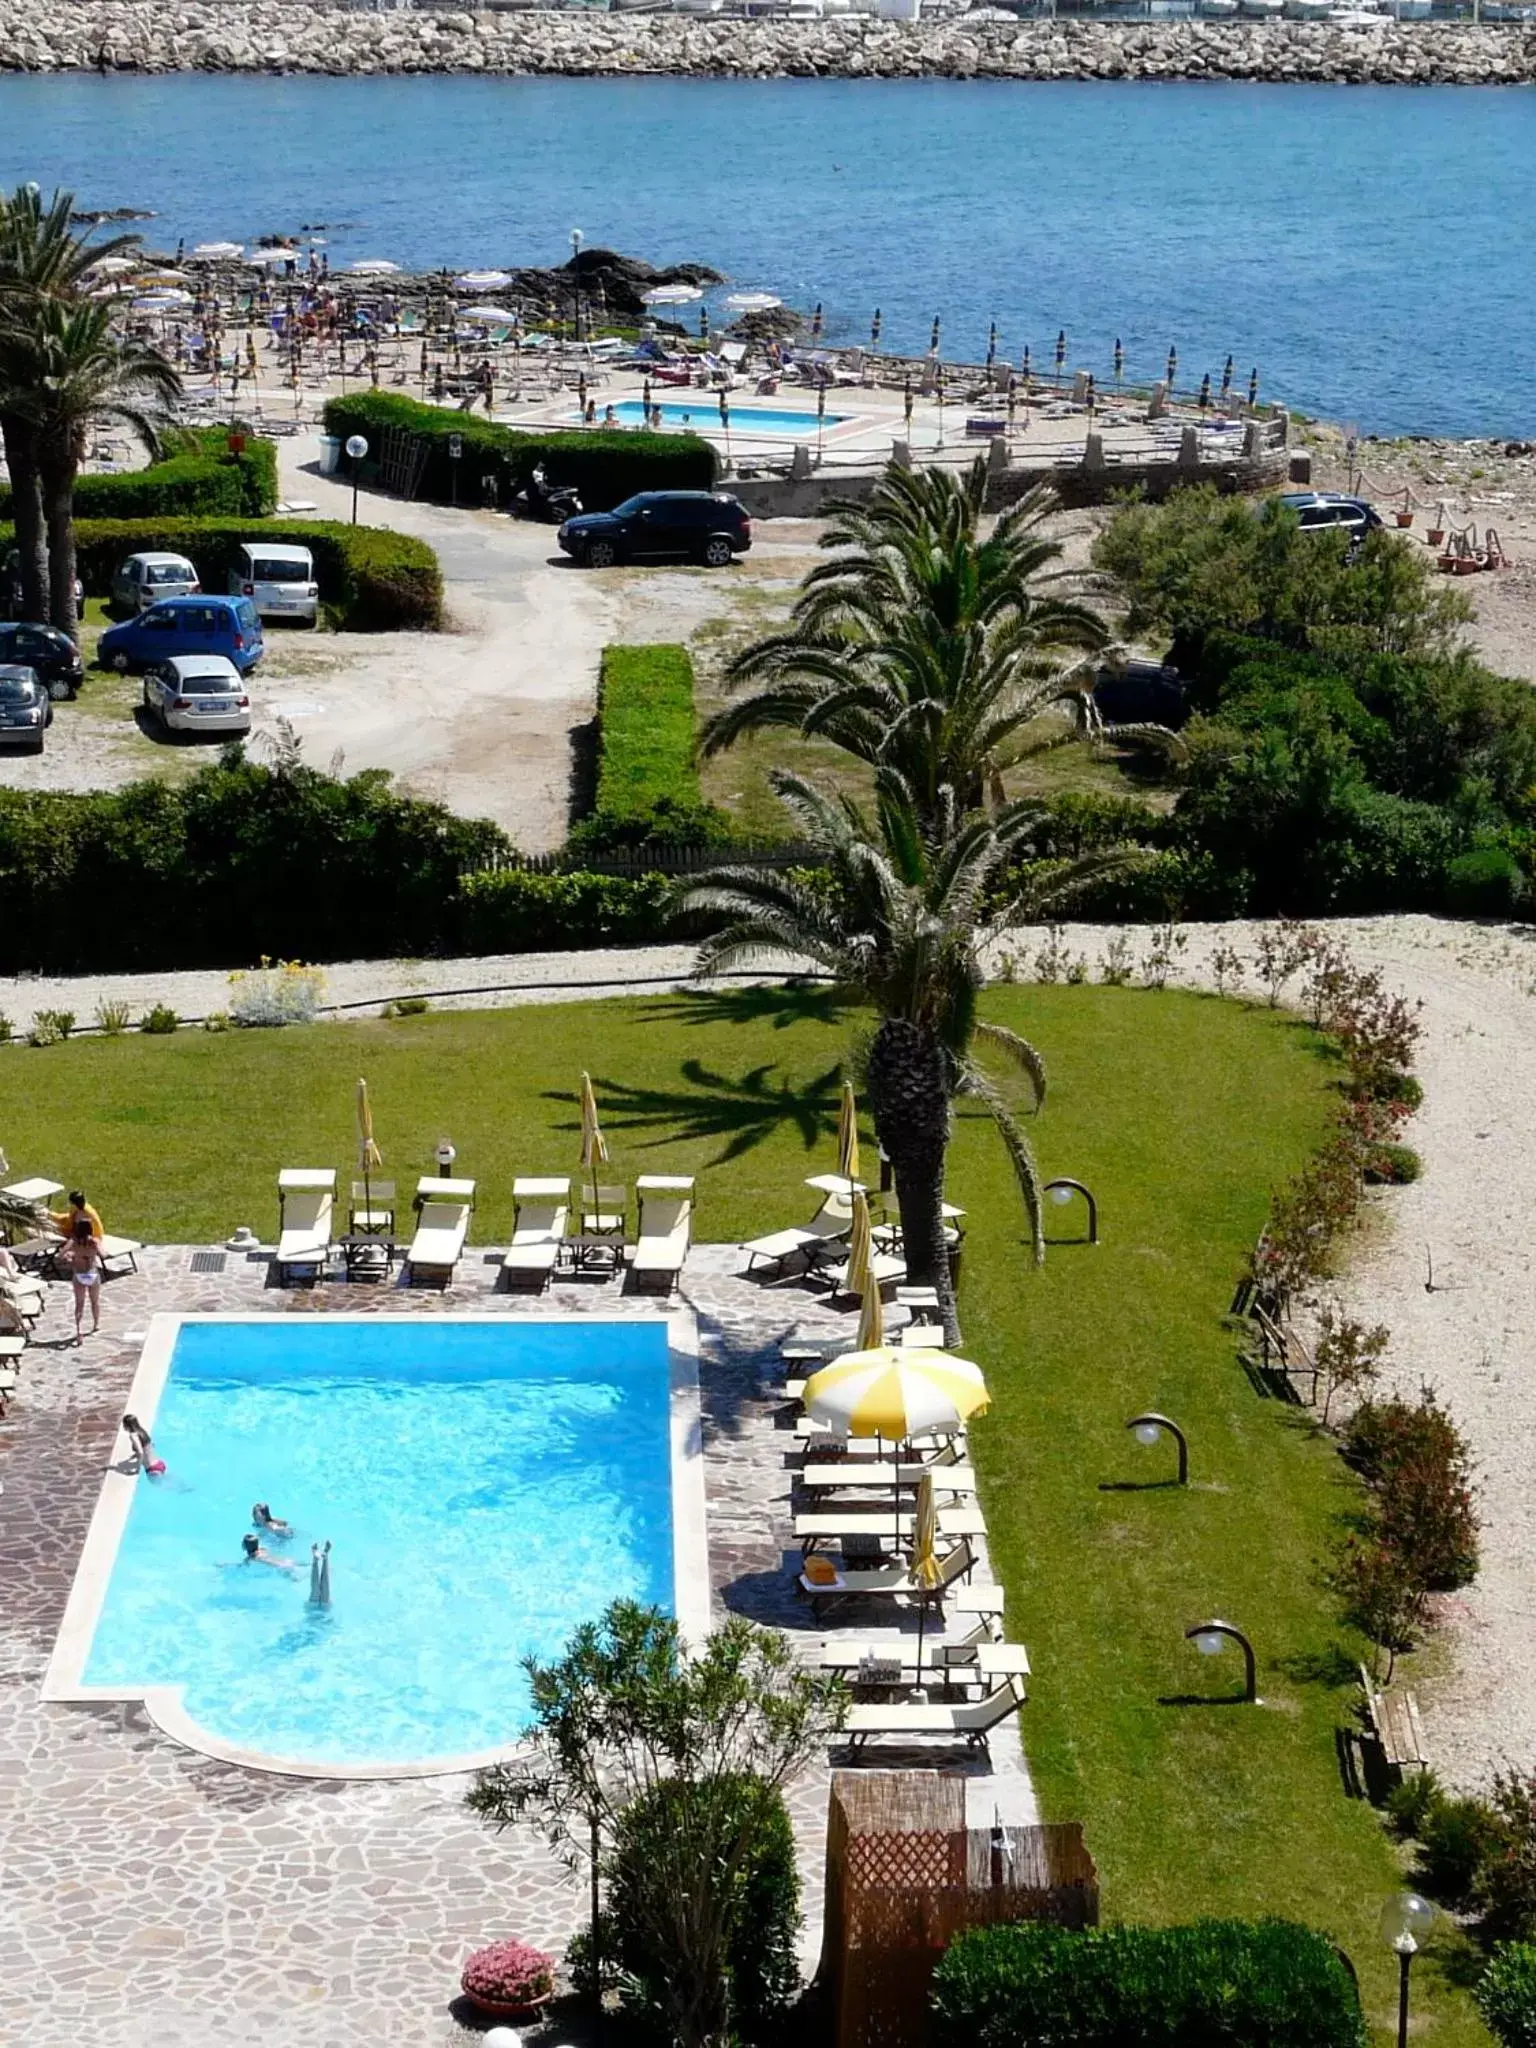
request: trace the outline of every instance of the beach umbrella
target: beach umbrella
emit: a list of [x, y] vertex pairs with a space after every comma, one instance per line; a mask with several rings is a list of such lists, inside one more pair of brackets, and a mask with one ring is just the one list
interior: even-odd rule
[[1090, 370], [1087, 375], [1085, 394], [1086, 406], [1090, 417], [1094, 414], [1096, 402], [1096, 385], [1094, 373]]
[[874, 313], [871, 326], [870, 346], [872, 350], [877, 348], [881, 337], [882, 327], [882, 317], [881, 310], [877, 307]]
[[806, 1413], [839, 1433], [859, 1437], [883, 1437], [898, 1443], [937, 1429], [953, 1429], [988, 1406], [989, 1398], [982, 1370], [972, 1362], [941, 1352], [883, 1345], [869, 1351], [842, 1354], [807, 1379], [804, 1396]]
[[501, 289], [512, 283], [511, 274], [497, 269], [468, 271], [455, 279], [455, 286], [458, 291], [470, 294]]
[[707, 306], [701, 304], [699, 315], [699, 331], [701, 339], [708, 339], [710, 328], [710, 318]]
[[227, 241], [215, 241], [194, 246], [191, 260], [211, 260], [234, 259], [241, 257], [244, 252], [243, 244]]
[[359, 259], [347, 266], [350, 274], [358, 276], [388, 276], [400, 274], [401, 266], [385, 259]]
[[1208, 372], [1203, 375], [1198, 401], [1200, 411], [1204, 412], [1209, 406], [1211, 402], [1211, 380]]
[[581, 1130], [581, 1165], [591, 1171], [593, 1206], [597, 1207], [597, 1186], [596, 1169], [599, 1163], [607, 1163], [609, 1156], [608, 1146], [599, 1124], [596, 1102], [589, 1074], [584, 1070], [581, 1075], [580, 1102]]
[[641, 295], [643, 303], [648, 306], [677, 306], [694, 303], [703, 298], [704, 294], [700, 288], [685, 284], [668, 284], [651, 288]]
[[383, 1165], [382, 1155], [374, 1137], [371, 1109], [366, 1080], [359, 1078], [356, 1092], [356, 1114], [358, 1134], [358, 1164], [363, 1177], [365, 1210], [371, 1218], [371, 1195], [370, 1176], [372, 1171]]
[[784, 303], [778, 296], [764, 291], [749, 290], [728, 294], [724, 303], [729, 310], [743, 314], [771, 311], [779, 307]]
[[163, 284], [177, 287], [183, 283], [183, 277], [179, 271], [164, 269], [139, 270], [136, 280], [139, 285], [147, 287]]
[[843, 1291], [861, 1298], [869, 1293], [878, 1291], [873, 1285], [871, 1268], [872, 1244], [872, 1228], [867, 1198], [861, 1189], [852, 1195], [852, 1219], [849, 1240], [849, 1254]]
[[[937, 1552], [938, 1521], [933, 1473], [925, 1470], [919, 1482], [916, 1505], [913, 1549], [910, 1570], [912, 1578], [923, 1596], [937, 1589], [943, 1575]], [[928, 1600], [920, 1596], [917, 1653], [918, 1682], [920, 1687]]]
[[1168, 352], [1166, 368], [1166, 380], [1169, 392], [1172, 393], [1174, 387], [1178, 363], [1178, 359], [1176, 347], [1171, 345]]
[[878, 1288], [869, 1288], [864, 1296], [855, 1343], [856, 1350], [861, 1353], [878, 1350], [884, 1347], [883, 1305]]
[[588, 391], [587, 379], [584, 370], [578, 374], [578, 400], [580, 408], [585, 413]]
[[1060, 383], [1063, 367], [1067, 353], [1067, 341], [1065, 330], [1060, 329], [1058, 335], [1055, 346], [1055, 365], [1057, 382]]
[[1259, 388], [1259, 374], [1255, 365], [1251, 372], [1248, 390], [1248, 402], [1250, 409], [1256, 408]]
[[1117, 337], [1114, 345], [1113, 364], [1114, 374], [1117, 386], [1121, 383], [1124, 364], [1124, 354], [1121, 340]]
[[936, 314], [933, 320], [929, 348], [929, 353], [936, 356], [940, 347], [941, 325], [941, 316]]
[[1028, 394], [1031, 376], [1031, 352], [1027, 343], [1023, 350], [1021, 364], [1021, 371], [1026, 397]]
[[996, 356], [997, 334], [997, 328], [995, 320], [990, 323], [986, 365], [989, 369], [993, 366]]
[[823, 304], [818, 301], [815, 306], [813, 313], [811, 329], [811, 340], [819, 339], [823, 330]]
[[842, 1083], [838, 1123], [838, 1173], [847, 1179], [855, 1182], [860, 1176], [859, 1143], [855, 1092], [851, 1081], [846, 1079]]
[[1223, 373], [1221, 388], [1221, 398], [1224, 404], [1231, 389], [1234, 369], [1234, 357], [1229, 353], [1226, 358]]
[[513, 324], [515, 316], [509, 309], [488, 304], [474, 306], [460, 310], [457, 316], [460, 320], [469, 323], [490, 326], [503, 325], [509, 327]]
[[104, 256], [89, 266], [89, 273], [97, 275], [116, 275], [135, 270], [137, 266], [134, 259], [122, 256]]

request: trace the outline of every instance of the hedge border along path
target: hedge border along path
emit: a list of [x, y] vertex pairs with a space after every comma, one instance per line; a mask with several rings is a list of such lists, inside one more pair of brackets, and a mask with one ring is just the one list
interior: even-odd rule
[[[107, 596], [117, 564], [127, 553], [165, 550], [189, 556], [209, 593], [225, 592], [238, 545], [253, 538], [308, 546], [313, 552], [322, 599], [337, 629], [360, 632], [441, 630], [444, 587], [436, 553], [422, 540], [390, 530], [329, 521], [247, 519], [77, 520], [78, 573], [88, 596]], [[10, 544], [14, 529], [0, 524], [0, 550]]]
[[[77, 519], [129, 519], [237, 516], [268, 517], [278, 502], [276, 443], [253, 433], [224, 427], [170, 429], [162, 438], [163, 457], [141, 469], [118, 473], [88, 473], [78, 477], [72, 502]], [[0, 519], [10, 514], [11, 493], [8, 485], [0, 485]], [[238, 449], [230, 447], [231, 434], [239, 434], [244, 444]]]
[[649, 818], [661, 798], [678, 805], [697, 805], [701, 800], [695, 748], [694, 667], [686, 648], [680, 644], [616, 645], [605, 647], [601, 664], [598, 701], [599, 743], [596, 814], [624, 820]]
[[[361, 473], [368, 476], [379, 460], [384, 430], [401, 427], [429, 444], [427, 458], [416, 496], [440, 503], [478, 504], [484, 499], [483, 480], [490, 479], [501, 502], [524, 484], [535, 465], [542, 466], [552, 483], [575, 485], [585, 510], [607, 510], [640, 490], [711, 490], [716, 482], [716, 456], [710, 443], [698, 435], [621, 429], [524, 432], [461, 411], [424, 404], [396, 393], [364, 391], [329, 399], [324, 409], [324, 432], [342, 440], [359, 433], [369, 442], [370, 456]], [[461, 455], [456, 463], [449, 457], [449, 436], [459, 436]]]

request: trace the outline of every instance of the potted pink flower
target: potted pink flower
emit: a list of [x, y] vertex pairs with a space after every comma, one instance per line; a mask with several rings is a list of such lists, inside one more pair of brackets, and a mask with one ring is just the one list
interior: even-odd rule
[[534, 2018], [553, 1995], [555, 1962], [551, 1956], [514, 1938], [493, 1943], [472, 1953], [462, 1968], [461, 1983], [463, 1993], [480, 2012], [491, 2017], [516, 2020]]

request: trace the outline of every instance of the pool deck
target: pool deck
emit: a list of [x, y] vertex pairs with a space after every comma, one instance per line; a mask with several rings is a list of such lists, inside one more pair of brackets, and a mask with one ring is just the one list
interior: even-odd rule
[[[193, 1247], [154, 1247], [141, 1256], [141, 1271], [107, 1283], [101, 1335], [75, 1348], [66, 1287], [54, 1285], [0, 1435], [0, 1858], [4, 1873], [0, 1969], [6, 1987], [4, 2037], [38, 2048], [245, 2048], [334, 2048], [342, 2041], [438, 2048], [479, 2038], [450, 2012], [463, 1955], [482, 1941], [513, 1933], [557, 1952], [582, 1920], [584, 1892], [532, 1830], [493, 1835], [462, 1807], [463, 1777], [376, 1782], [287, 1779], [196, 1755], [156, 1729], [140, 1706], [43, 1703], [41, 1686], [152, 1313], [203, 1313], [658, 1314], [659, 1303], [592, 1282], [562, 1284], [540, 1299], [494, 1292], [499, 1268], [472, 1245], [448, 1291], [333, 1283], [281, 1292], [269, 1285], [265, 1260], [230, 1254], [221, 1273], [193, 1272]], [[851, 1335], [854, 1321], [802, 1286], [742, 1280], [736, 1247], [702, 1246], [690, 1256], [683, 1293], [698, 1322], [712, 1607], [783, 1629], [813, 1659], [823, 1633], [792, 1591], [786, 1421], [770, 1390], [783, 1376], [777, 1347], [794, 1333]], [[995, 1731], [987, 1759], [876, 1744], [868, 1763], [965, 1769], [972, 1779], [973, 1821], [1038, 1818], [1014, 1725]], [[808, 1968], [819, 1939], [828, 1768], [817, 1766], [790, 1790], [802, 1868]]]

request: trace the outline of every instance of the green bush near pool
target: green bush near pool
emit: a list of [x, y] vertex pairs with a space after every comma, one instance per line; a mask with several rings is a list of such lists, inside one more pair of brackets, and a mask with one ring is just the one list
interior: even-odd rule
[[[78, 477], [73, 500], [76, 519], [156, 519], [237, 515], [267, 518], [278, 502], [276, 444], [259, 436], [234, 434], [243, 445], [232, 449], [230, 428], [176, 429], [162, 437], [162, 458], [138, 470], [110, 474], [88, 473]], [[0, 518], [8, 517], [12, 501], [9, 485], [0, 485]]]

